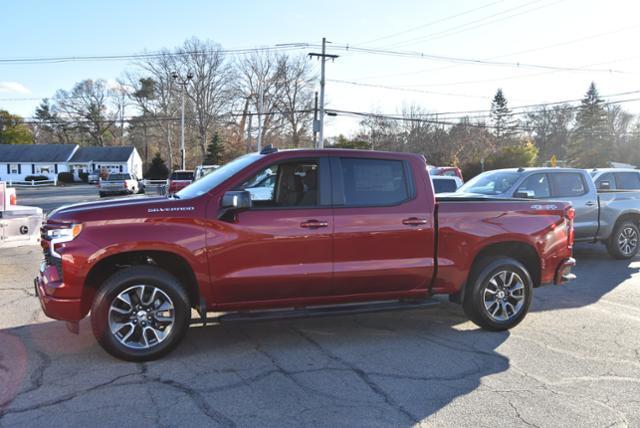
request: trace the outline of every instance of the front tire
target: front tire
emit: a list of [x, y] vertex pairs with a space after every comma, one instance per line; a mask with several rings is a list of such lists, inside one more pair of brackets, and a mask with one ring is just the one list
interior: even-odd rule
[[96, 294], [91, 310], [91, 326], [97, 341], [107, 352], [118, 358], [129, 361], [149, 361], [165, 355], [177, 346], [184, 336], [189, 325], [191, 312], [189, 298], [181, 284], [172, 274], [153, 266], [135, 266], [120, 270], [108, 278]]
[[638, 253], [640, 232], [637, 225], [630, 221], [624, 221], [616, 226], [607, 244], [608, 251], [611, 256], [617, 259], [629, 259], [633, 257]]
[[530, 275], [526, 268], [517, 260], [505, 257], [485, 259], [472, 269], [463, 303], [463, 308], [469, 319], [481, 328], [493, 331], [503, 331], [513, 328], [522, 321], [528, 312], [532, 297], [533, 283]]

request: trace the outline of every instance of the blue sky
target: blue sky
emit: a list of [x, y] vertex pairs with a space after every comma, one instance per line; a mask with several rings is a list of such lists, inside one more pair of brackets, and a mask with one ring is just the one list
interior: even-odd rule
[[[328, 79], [358, 82], [373, 86], [358, 86], [330, 81], [327, 85], [328, 106], [338, 109], [394, 113], [412, 102], [434, 112], [487, 109], [495, 89], [502, 86], [511, 106], [580, 98], [592, 79], [604, 95], [640, 89], [640, 53], [635, 52], [640, 31], [640, 6], [634, 1], [527, 0], [333, 1], [314, 2], [306, 1], [232, 2], [224, 1], [112, 1], [106, 2], [72, 1], [58, 2], [21, 0], [4, 3], [0, 20], [1, 58], [53, 56], [126, 54], [180, 45], [185, 39], [193, 36], [218, 42], [226, 48], [252, 47], [292, 42], [318, 43], [323, 36], [338, 44], [360, 45], [373, 39], [384, 38], [363, 46], [418, 51], [431, 54], [476, 59], [497, 58], [502, 61], [595, 69], [611, 69], [615, 71], [551, 71], [502, 66], [458, 64], [420, 59], [338, 52], [342, 57], [327, 66]], [[85, 78], [116, 79], [130, 65], [125, 61], [24, 65], [0, 64], [0, 108], [30, 117], [39, 101], [14, 99], [52, 96], [58, 88], [69, 89], [76, 82]], [[356, 132], [358, 124], [352, 118], [330, 118], [328, 134]], [[630, 111], [640, 114], [640, 103], [632, 102], [623, 105]], [[387, 89], [378, 86], [404, 87], [404, 91]]]

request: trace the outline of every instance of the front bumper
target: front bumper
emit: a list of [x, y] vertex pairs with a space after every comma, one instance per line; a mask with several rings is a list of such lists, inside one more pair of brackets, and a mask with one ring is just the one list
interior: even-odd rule
[[57, 271], [54, 266], [48, 266], [40, 269], [39, 275], [34, 280], [34, 286], [36, 295], [40, 302], [42, 309], [47, 316], [54, 319], [68, 321], [80, 321], [84, 316], [84, 312], [82, 309], [82, 303], [80, 298], [57, 298], [52, 295], [59, 289], [65, 288], [65, 284], [60, 279]]
[[554, 279], [554, 283], [557, 285], [563, 284], [576, 278], [575, 274], [571, 273], [572, 268], [576, 265], [576, 260], [572, 257], [565, 259], [558, 265]]

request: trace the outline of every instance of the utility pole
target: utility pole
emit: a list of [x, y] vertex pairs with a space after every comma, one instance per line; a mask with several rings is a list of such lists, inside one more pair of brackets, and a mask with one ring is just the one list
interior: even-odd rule
[[249, 112], [249, 115], [247, 133], [246, 153], [250, 153], [252, 146], [251, 140], [252, 130], [252, 120], [253, 114]]
[[318, 148], [324, 148], [324, 121], [325, 111], [324, 107], [325, 83], [325, 63], [327, 58], [334, 59], [338, 58], [338, 55], [326, 54], [326, 38], [323, 37], [322, 42], [322, 53], [309, 53], [309, 57], [316, 57], [320, 58], [321, 64], [320, 96], [320, 107], [319, 130], [319, 135]]
[[258, 103], [258, 124], [257, 147], [258, 152], [262, 149], [263, 127], [263, 120], [262, 116], [264, 105], [264, 91], [262, 81], [259, 86]]
[[186, 87], [191, 79], [193, 78], [193, 74], [190, 72], [187, 73], [186, 78], [182, 78], [177, 72], [173, 72], [172, 77], [177, 83], [181, 85], [181, 143], [180, 147], [181, 157], [181, 168], [182, 170], [186, 169], [185, 149], [184, 138], [184, 129], [185, 131], [184, 121], [185, 99], [184, 94]]
[[313, 138], [314, 148], [318, 148], [318, 144], [317, 135], [319, 130], [318, 115], [318, 93], [316, 90], [315, 94], [314, 105], [314, 110], [313, 131]]

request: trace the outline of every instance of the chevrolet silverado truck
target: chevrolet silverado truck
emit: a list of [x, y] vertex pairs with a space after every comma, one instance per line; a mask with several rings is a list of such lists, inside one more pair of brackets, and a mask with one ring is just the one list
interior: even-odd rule
[[611, 256], [620, 259], [628, 259], [634, 257], [639, 250], [640, 224], [640, 190], [616, 190], [609, 188], [596, 189], [596, 185], [587, 171], [581, 169], [563, 168], [521, 168], [517, 169], [503, 169], [486, 172], [469, 181], [456, 191], [462, 197], [481, 194], [497, 198], [526, 198], [540, 200], [552, 199], [570, 202], [575, 211], [575, 241], [601, 243], [605, 244]]
[[[103, 349], [122, 359], [140, 361], [161, 357], [177, 345], [191, 324], [361, 312], [426, 307], [439, 301], [431, 297], [440, 293], [461, 304], [471, 321], [488, 330], [506, 330], [518, 324], [527, 314], [534, 288], [547, 283], [560, 284], [572, 278], [573, 210], [568, 203], [521, 200], [496, 200], [486, 197], [436, 199], [423, 156], [412, 154], [330, 149], [281, 151], [268, 147], [257, 153], [245, 155], [219, 168], [171, 196], [93, 202], [62, 207], [52, 212], [42, 230], [42, 245], [45, 257], [34, 285], [43, 310], [51, 318], [68, 321], [69, 330], [77, 332], [78, 322], [90, 313], [91, 328]], [[270, 199], [254, 199], [247, 189], [266, 173], [275, 175]], [[206, 317], [209, 312], [222, 313], [216, 317]]]

